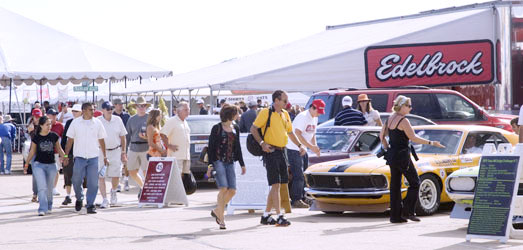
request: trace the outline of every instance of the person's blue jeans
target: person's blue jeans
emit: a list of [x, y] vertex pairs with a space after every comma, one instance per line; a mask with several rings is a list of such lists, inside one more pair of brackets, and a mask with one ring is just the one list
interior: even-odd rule
[[[0, 160], [0, 172], [11, 171], [12, 153], [12, 146], [11, 139], [8, 137], [1, 137], [0, 150], [2, 154], [2, 156]], [[5, 151], [6, 155], [6, 166], [4, 169], [4, 156], [3, 152]]]
[[53, 189], [57, 171], [55, 163], [48, 164], [35, 161], [32, 167], [33, 175], [37, 185], [39, 205], [38, 212], [47, 212], [48, 210], [52, 210], [53, 199], [53, 195], [52, 191]]
[[304, 189], [305, 185], [303, 171], [304, 161], [303, 163], [304, 158], [300, 155], [299, 151], [288, 149], [287, 154], [290, 167], [290, 171], [292, 175], [292, 179], [290, 185], [290, 194], [291, 202], [296, 202], [304, 198]]
[[236, 179], [235, 172], [234, 163], [225, 163], [221, 161], [218, 160], [213, 163], [214, 170], [216, 171], [215, 178], [218, 188], [221, 188], [236, 189]]
[[83, 200], [83, 191], [82, 182], [85, 176], [87, 179], [87, 188], [86, 197], [87, 207], [93, 206], [96, 196], [98, 189], [98, 157], [90, 158], [88, 159], [80, 157], [75, 157], [74, 160], [73, 174], [72, 178], [73, 186], [77, 200]]

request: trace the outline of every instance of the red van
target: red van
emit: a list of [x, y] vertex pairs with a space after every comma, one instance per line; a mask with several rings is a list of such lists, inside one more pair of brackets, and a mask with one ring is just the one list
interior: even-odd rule
[[415, 86], [417, 87], [406, 87], [390, 89], [350, 89], [346, 90], [338, 89], [333, 89], [326, 91], [318, 92], [312, 95], [305, 107], [309, 107], [311, 103], [314, 99], [321, 99], [326, 103], [325, 114], [319, 117], [319, 123], [321, 123], [335, 117], [338, 112], [342, 109], [341, 102], [344, 96], [350, 96], [353, 100], [353, 109], [357, 104], [356, 100], [359, 94], [367, 94], [372, 101], [372, 107], [380, 112], [391, 112], [394, 99], [399, 95], [403, 95], [411, 98], [413, 107], [411, 113], [417, 115], [425, 117], [439, 124], [458, 124], [483, 125], [496, 127], [511, 131], [510, 120], [517, 116], [509, 115], [496, 115], [488, 114], [485, 110], [469, 99], [457, 91], [442, 89], [433, 89]]

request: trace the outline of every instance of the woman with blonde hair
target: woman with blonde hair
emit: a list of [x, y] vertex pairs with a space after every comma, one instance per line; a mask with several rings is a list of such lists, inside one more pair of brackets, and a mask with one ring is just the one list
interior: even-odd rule
[[149, 112], [148, 117], [146, 124], [146, 139], [149, 146], [148, 157], [163, 157], [167, 156], [167, 150], [164, 146], [161, 139], [160, 134], [160, 122], [162, 118], [162, 112], [158, 109], [154, 109]]
[[[409, 121], [405, 116], [412, 110], [412, 103], [410, 98], [400, 95], [395, 99], [393, 109], [394, 112], [383, 126], [380, 135], [381, 141], [385, 150], [387, 150], [386, 159], [391, 171], [390, 190], [390, 208], [391, 206], [390, 219], [390, 223], [398, 223], [407, 222], [407, 219], [414, 221], [421, 221], [415, 215], [415, 209], [418, 198], [420, 180], [417, 171], [412, 162], [410, 156], [411, 155], [409, 141], [420, 144], [427, 144], [441, 148], [445, 147], [438, 141], [430, 141], [417, 136]], [[406, 198], [402, 202], [401, 193], [401, 183], [402, 175], [404, 175], [409, 184]], [[389, 142], [384, 138], [389, 135]]]
[[380, 118], [379, 112], [373, 108], [371, 103], [371, 99], [368, 98], [367, 94], [360, 94], [358, 97], [357, 101], [358, 105], [357, 104], [357, 109], [363, 113], [363, 115], [367, 121], [367, 126], [382, 126], [382, 122]]

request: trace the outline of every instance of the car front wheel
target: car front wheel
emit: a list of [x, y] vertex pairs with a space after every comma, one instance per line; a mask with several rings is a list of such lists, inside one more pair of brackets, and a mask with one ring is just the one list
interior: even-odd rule
[[441, 192], [441, 188], [437, 179], [437, 178], [431, 175], [422, 175], [420, 178], [420, 184], [418, 196], [418, 201], [416, 207], [416, 215], [431, 215], [435, 213], [438, 209], [440, 205]]

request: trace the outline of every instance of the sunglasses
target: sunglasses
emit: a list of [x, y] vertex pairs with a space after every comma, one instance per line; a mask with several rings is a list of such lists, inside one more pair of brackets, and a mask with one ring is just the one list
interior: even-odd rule
[[148, 107], [147, 106], [146, 104], [140, 104], [138, 105], [137, 106], [137, 107], [142, 108]]
[[406, 107], [411, 108], [412, 108], [412, 105], [405, 105]]

